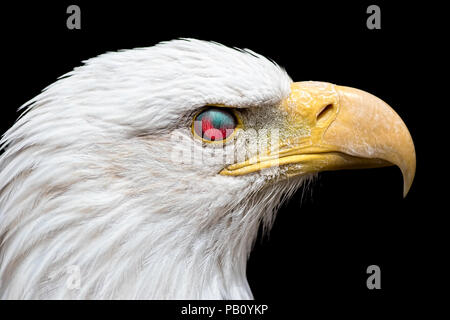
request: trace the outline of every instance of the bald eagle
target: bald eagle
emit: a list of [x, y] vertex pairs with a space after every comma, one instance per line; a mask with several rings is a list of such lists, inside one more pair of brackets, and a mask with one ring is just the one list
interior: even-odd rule
[[[405, 196], [411, 186], [415, 171], [415, 150], [409, 131], [398, 115], [382, 100], [361, 90], [320, 82], [293, 82], [285, 71], [275, 63], [252, 51], [229, 48], [217, 43], [182, 38], [148, 47], [107, 53], [91, 59], [63, 76], [22, 107], [23, 114], [1, 139], [3, 153], [0, 158], [0, 299], [253, 299], [246, 277], [246, 264], [260, 225], [270, 230], [277, 207], [296, 190], [320, 171], [397, 165], [403, 173]], [[77, 274], [79, 278], [74, 287], [69, 278]]]

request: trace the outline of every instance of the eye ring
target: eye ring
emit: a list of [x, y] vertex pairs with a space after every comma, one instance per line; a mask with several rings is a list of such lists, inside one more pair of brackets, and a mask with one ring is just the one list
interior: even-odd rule
[[[233, 139], [238, 129], [242, 128], [242, 122], [237, 112], [233, 108], [225, 107], [222, 105], [207, 105], [198, 112], [193, 118], [191, 128], [192, 133], [196, 138], [201, 139], [204, 143], [213, 144], [224, 144]], [[233, 129], [229, 135], [224, 134], [220, 136], [225, 135], [226, 138], [209, 140], [207, 137], [205, 140], [205, 134], [204, 130], [203, 122], [197, 120], [199, 116], [214, 116], [214, 111], [218, 111], [219, 117], [226, 118], [224, 119], [234, 126], [229, 128], [216, 128], [210, 122], [209, 125], [212, 130], [220, 131], [223, 133], [225, 129], [227, 133], [231, 130], [228, 129]], [[207, 113], [211, 111], [211, 115]], [[222, 121], [218, 121], [222, 124], [223, 118]], [[199, 121], [201, 126], [199, 128]], [[232, 118], [232, 124], [230, 122]]]

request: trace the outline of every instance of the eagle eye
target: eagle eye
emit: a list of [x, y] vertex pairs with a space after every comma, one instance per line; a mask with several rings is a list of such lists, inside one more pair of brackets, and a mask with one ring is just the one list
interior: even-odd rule
[[216, 107], [211, 107], [202, 111], [194, 117], [193, 126], [193, 133], [207, 142], [222, 141], [230, 137], [235, 131], [238, 125], [237, 119], [234, 113], [229, 109]]

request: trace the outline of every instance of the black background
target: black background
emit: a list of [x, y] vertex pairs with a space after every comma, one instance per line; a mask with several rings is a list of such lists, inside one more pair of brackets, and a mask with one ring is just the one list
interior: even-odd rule
[[[183, 37], [217, 41], [229, 46], [248, 48], [274, 60], [286, 69], [294, 81], [315, 80], [355, 87], [373, 93], [391, 105], [407, 124], [416, 146], [417, 160], [416, 178], [407, 197], [402, 199], [402, 177], [399, 169], [394, 167], [378, 169], [322, 173], [317, 181], [307, 190], [301, 190], [281, 209], [269, 238], [259, 239], [249, 261], [247, 274], [256, 299], [274, 305], [273, 313], [288, 312], [299, 314], [308, 309], [315, 312], [364, 309], [362, 316], [394, 306], [402, 310], [413, 310], [423, 303], [422, 297], [435, 293], [439, 287], [444, 288], [445, 270], [442, 260], [449, 251], [444, 249], [445, 228], [440, 220], [446, 210], [438, 208], [439, 191], [443, 190], [431, 178], [444, 179], [443, 138], [438, 131], [444, 118], [445, 101], [433, 102], [446, 92], [438, 90], [434, 73], [443, 73], [444, 64], [438, 62], [441, 39], [438, 13], [443, 9], [434, 4], [416, 6], [407, 2], [392, 4], [382, 2], [336, 3], [301, 1], [294, 3], [232, 2], [184, 3], [123, 2], [119, 3], [76, 1], [57, 3], [28, 3], [2, 4], [1, 24], [3, 57], [1, 61], [3, 84], [0, 131], [3, 132], [13, 124], [18, 115], [16, 109], [82, 61], [107, 51], [154, 45], [160, 41]], [[71, 3], [81, 6], [81, 30], [67, 30], [66, 25], [66, 9]], [[368, 290], [366, 286], [366, 268], [373, 263], [381, 267], [381, 290]], [[381, 8], [381, 30], [369, 30], [366, 26], [366, 7], [377, 3]], [[162, 308], [174, 308], [164, 304]]]

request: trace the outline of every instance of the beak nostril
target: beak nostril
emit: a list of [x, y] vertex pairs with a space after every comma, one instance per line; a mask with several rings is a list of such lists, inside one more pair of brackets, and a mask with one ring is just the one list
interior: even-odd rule
[[317, 118], [317, 124], [319, 124], [322, 122], [326, 121], [331, 116], [333, 112], [332, 112], [334, 108], [333, 104], [328, 104], [318, 113]]

